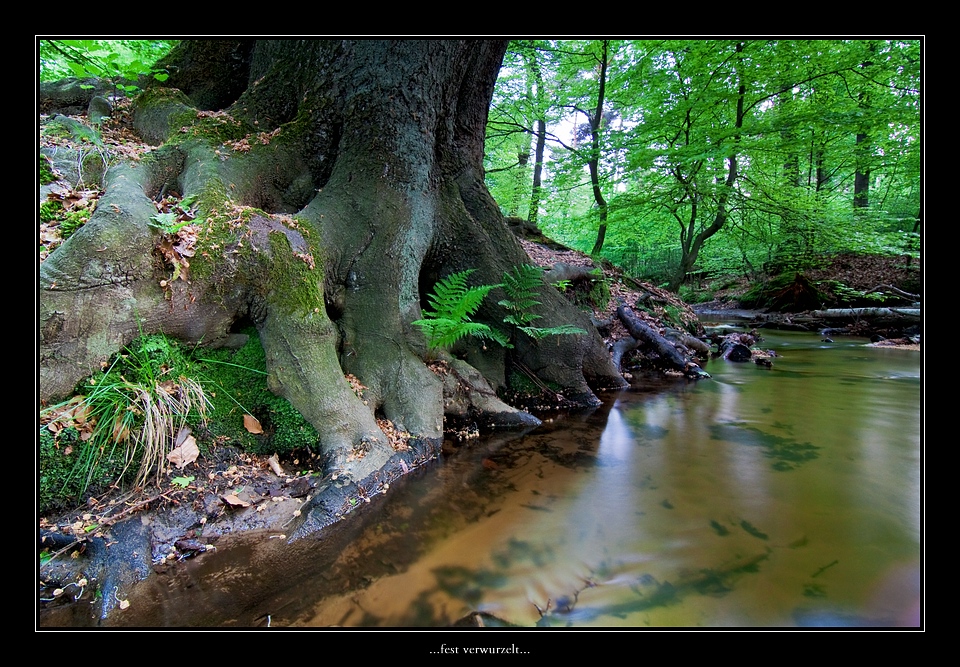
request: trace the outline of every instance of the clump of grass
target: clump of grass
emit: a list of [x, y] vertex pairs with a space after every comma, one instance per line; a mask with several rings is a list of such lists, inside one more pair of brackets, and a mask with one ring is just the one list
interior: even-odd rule
[[75, 462], [61, 489], [76, 489], [78, 500], [88, 490], [104, 460], [122, 460], [123, 466], [115, 483], [127, 477], [133, 470], [132, 482], [135, 487], [145, 487], [153, 476], [158, 484], [167, 462], [165, 457], [174, 447], [178, 434], [189, 424], [205, 423], [210, 403], [202, 384], [190, 376], [190, 361], [175, 343], [160, 335], [140, 337], [115, 358], [103, 373], [92, 377], [81, 387], [78, 395], [65, 402], [41, 411], [41, 422], [52, 434], [79, 432], [73, 445], [65, 445], [61, 453], [66, 456], [75, 455]]

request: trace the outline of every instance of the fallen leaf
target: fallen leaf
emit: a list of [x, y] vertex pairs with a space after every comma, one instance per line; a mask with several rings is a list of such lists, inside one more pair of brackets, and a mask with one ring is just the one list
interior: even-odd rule
[[167, 456], [168, 460], [179, 469], [181, 469], [188, 464], [196, 461], [200, 453], [194, 437], [191, 435], [186, 437], [182, 444], [171, 451]]
[[231, 494], [220, 496], [228, 505], [242, 507], [249, 507], [251, 503], [241, 500], [236, 494], [232, 493]]
[[282, 468], [279, 463], [278, 458], [276, 453], [268, 459], [268, 463], [274, 473], [278, 476], [283, 476], [284, 472]]
[[244, 422], [244, 426], [248, 432], [255, 434], [259, 434], [263, 433], [263, 431], [260, 422], [253, 416], [248, 414], [244, 414], [243, 418]]

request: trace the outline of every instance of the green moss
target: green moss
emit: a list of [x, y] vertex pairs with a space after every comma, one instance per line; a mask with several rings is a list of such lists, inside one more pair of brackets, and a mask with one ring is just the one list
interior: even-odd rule
[[63, 207], [61, 202], [56, 200], [47, 200], [40, 205], [39, 214], [40, 220], [44, 222], [51, 222], [58, 219], [63, 213]]
[[58, 223], [61, 236], [63, 240], [67, 239], [89, 220], [92, 212], [88, 207], [67, 212], [61, 202], [56, 200], [47, 200], [40, 205], [39, 216], [41, 221], [51, 223]]
[[604, 310], [607, 306], [611, 297], [610, 287], [606, 277], [605, 277], [600, 269], [596, 269], [591, 273], [596, 276], [593, 280], [593, 285], [589, 294], [590, 301], [595, 309]]
[[[144, 337], [131, 344], [111, 372], [140, 383], [142, 373], [158, 377], [188, 377], [200, 383], [211, 405], [205, 427], [194, 414], [188, 418], [202, 452], [208, 452], [212, 443], [232, 445], [250, 453], [267, 454], [309, 450], [316, 450], [319, 439], [317, 432], [288, 401], [273, 394], [267, 386], [265, 356], [256, 329], [248, 329], [248, 342], [238, 350], [187, 349], [161, 335]], [[110, 485], [122, 480], [126, 464], [124, 446], [107, 444], [103, 447], [89, 447], [74, 427], [68, 426], [55, 433], [42, 425], [39, 434], [39, 508], [42, 513], [69, 509], [88, 496], [101, 494]], [[256, 417], [263, 427], [263, 434], [252, 434], [245, 429], [243, 416], [248, 413]], [[96, 374], [98, 386], [110, 381], [109, 374]], [[136, 472], [135, 464], [125, 471], [130, 475]]]
[[295, 253], [286, 235], [278, 231], [270, 232], [271, 257], [268, 269], [271, 288], [270, 301], [287, 314], [300, 314], [305, 315], [323, 308], [322, 276], [322, 268], [316, 265], [316, 259], [320, 255], [311, 247], [311, 253], [299, 254]]
[[[244, 332], [250, 335], [247, 343], [237, 351], [226, 350], [206, 351], [201, 355], [205, 363], [204, 384], [215, 388], [209, 393], [214, 407], [207, 427], [221, 438], [228, 438], [248, 452], [269, 454], [316, 448], [319, 437], [316, 431], [288, 401], [272, 393], [267, 387], [265, 355], [256, 330], [251, 328]], [[264, 434], [250, 434], [243, 426], [244, 413], [250, 413], [259, 420], [264, 430]]]
[[39, 181], [41, 185], [46, 185], [55, 182], [57, 178], [53, 171], [49, 159], [42, 155], [39, 155]]
[[90, 213], [89, 209], [83, 209], [67, 214], [61, 223], [60, 229], [61, 235], [64, 240], [68, 238], [87, 222], [90, 217]]

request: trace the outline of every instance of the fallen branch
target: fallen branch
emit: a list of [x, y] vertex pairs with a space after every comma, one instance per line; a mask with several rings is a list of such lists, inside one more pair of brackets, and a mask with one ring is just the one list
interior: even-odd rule
[[864, 308], [830, 309], [814, 311], [810, 314], [814, 317], [829, 319], [856, 319], [868, 317], [872, 318], [883, 317], [889, 317], [910, 319], [919, 321], [921, 318], [921, 309], [917, 308], [896, 308], [866, 307]]
[[880, 284], [865, 292], [865, 294], [868, 294], [876, 292], [882, 292], [891, 293], [901, 297], [915, 301], [920, 301], [921, 295], [909, 293], [891, 285], [884, 284]]
[[621, 302], [617, 309], [617, 315], [632, 337], [652, 347], [660, 357], [671, 367], [680, 371], [685, 371], [687, 367], [687, 361], [674, 345], [644, 322], [627, 306]]

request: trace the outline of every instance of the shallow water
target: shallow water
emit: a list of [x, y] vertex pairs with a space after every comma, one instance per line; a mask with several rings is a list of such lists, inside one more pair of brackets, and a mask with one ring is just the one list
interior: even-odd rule
[[521, 439], [488, 441], [443, 463], [435, 476], [449, 478], [439, 493], [429, 475], [389, 501], [394, 507], [369, 529], [371, 543], [379, 535], [387, 555], [394, 512], [407, 516], [407, 531], [421, 532], [417, 558], [393, 574], [375, 577], [362, 588], [330, 596], [280, 621], [295, 625], [445, 625], [475, 610], [518, 625], [605, 626], [688, 626], [911, 625], [919, 623], [921, 516], [921, 409], [920, 354], [911, 351], [865, 348], [861, 339], [825, 344], [809, 334], [769, 333], [763, 346], [779, 352], [772, 369], [719, 361], [708, 364], [712, 380], [673, 383], [652, 391], [620, 393], [595, 413], [562, 418]]
[[308, 540], [272, 548], [266, 565], [245, 553], [206, 555], [184, 568], [188, 583], [167, 581], [156, 622], [166, 625], [214, 625], [443, 627], [472, 612], [483, 612], [486, 625], [601, 627], [888, 626], [921, 623], [921, 356], [915, 351], [867, 348], [863, 339], [841, 339], [830, 345], [809, 334], [768, 332], [762, 346], [779, 352], [772, 369], [715, 360], [705, 366], [712, 380], [653, 382], [647, 389], [606, 396], [604, 406], [592, 412], [562, 416], [526, 435], [501, 435], [473, 442], [425, 470], [405, 479], [354, 517], [347, 543], [334, 553], [322, 553]]

